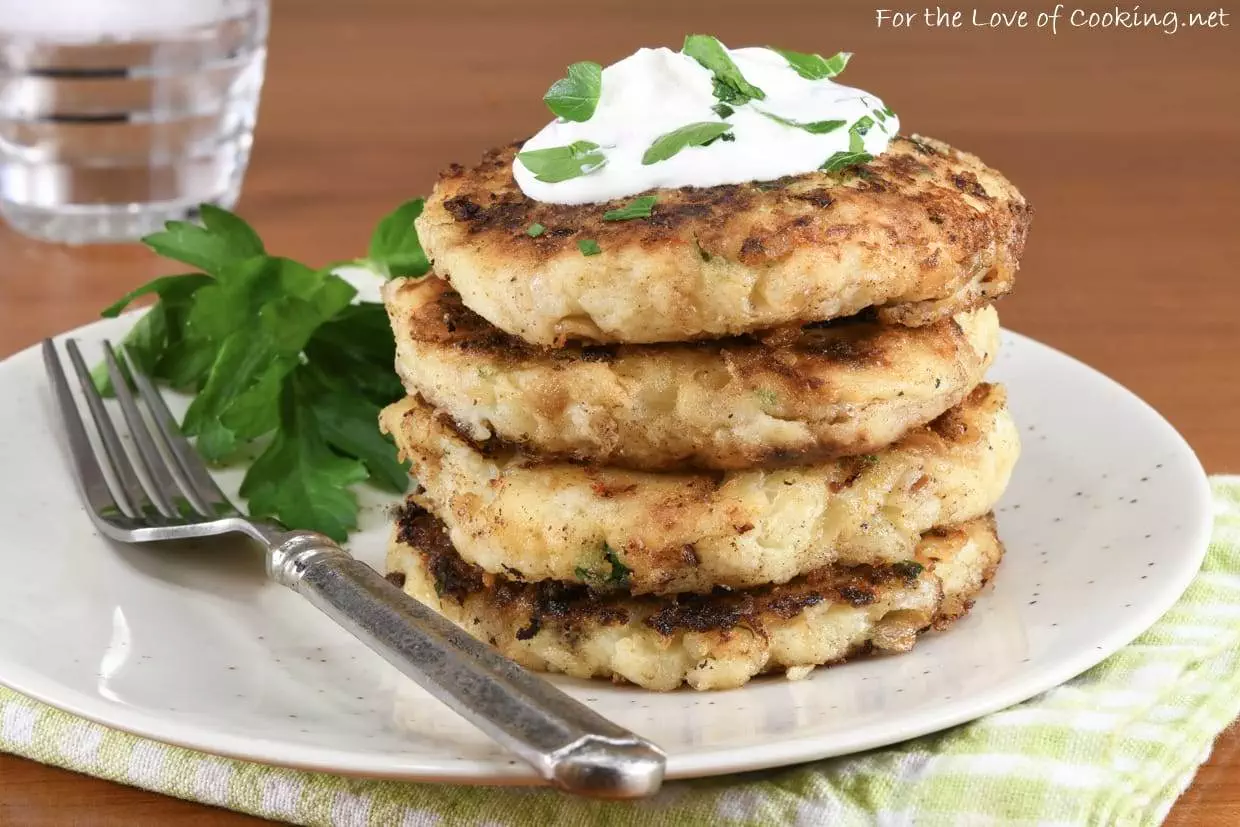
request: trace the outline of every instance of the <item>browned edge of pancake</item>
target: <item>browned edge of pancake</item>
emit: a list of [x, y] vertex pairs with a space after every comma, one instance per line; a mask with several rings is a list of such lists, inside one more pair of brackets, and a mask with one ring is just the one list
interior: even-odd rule
[[[668, 639], [680, 632], [726, 631], [742, 627], [761, 634], [763, 617], [789, 620], [806, 608], [825, 601], [863, 607], [876, 601], [880, 589], [891, 586], [914, 588], [919, 579], [933, 573], [938, 560], [927, 556], [887, 565], [827, 566], [781, 584], [734, 591], [720, 588], [709, 594], [629, 595], [620, 581], [609, 591], [558, 581], [524, 582], [516, 578], [493, 575], [462, 559], [453, 547], [442, 521], [409, 500], [396, 514], [397, 540], [415, 550], [423, 559], [440, 597], [461, 604], [471, 595], [488, 593], [493, 607], [512, 618], [517, 640], [528, 640], [550, 624], [566, 635], [588, 625], [622, 625], [631, 622], [630, 610], [637, 605], [650, 612], [642, 623]], [[974, 603], [971, 597], [952, 599], [948, 596], [930, 623], [919, 631], [942, 629], [968, 612]], [[962, 527], [947, 527], [928, 532], [927, 536], [947, 537], [968, 532]], [[998, 566], [998, 559], [984, 571], [979, 589], [989, 582]], [[979, 519], [990, 532], [996, 531], [993, 514]], [[404, 586], [404, 573], [394, 572], [387, 575], [395, 585]]]

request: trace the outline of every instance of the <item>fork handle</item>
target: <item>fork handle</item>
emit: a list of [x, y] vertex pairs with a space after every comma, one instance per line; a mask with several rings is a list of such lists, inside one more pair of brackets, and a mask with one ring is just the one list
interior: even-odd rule
[[503, 746], [533, 766], [541, 777], [569, 792], [604, 798], [633, 798], [651, 795], [661, 787], [666, 758], [657, 746], [615, 724], [493, 650], [408, 595], [324, 536], [310, 532], [289, 532], [269, 544], [268, 571], [272, 579], [296, 591], [414, 681]]

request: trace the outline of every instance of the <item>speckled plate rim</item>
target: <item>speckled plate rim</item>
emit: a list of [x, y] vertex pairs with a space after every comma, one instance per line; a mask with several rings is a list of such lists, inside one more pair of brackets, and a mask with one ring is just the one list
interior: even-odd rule
[[[1209, 482], [1195, 454], [1174, 428], [1144, 401], [1103, 374], [1061, 352], [1019, 334], [1004, 331], [1007, 353], [1028, 353], [1050, 358], [1061, 370], [1086, 371], [1091, 381], [1110, 386], [1127, 403], [1144, 413], [1191, 483], [1183, 489], [1184, 499], [1175, 506], [1181, 510], [1183, 555], [1172, 570], [1162, 569], [1157, 591], [1090, 640], [1050, 663], [1033, 665], [977, 694], [942, 701], [919, 713], [901, 715], [838, 735], [829, 741], [814, 737], [790, 737], [757, 746], [700, 748], [688, 753], [669, 753], [668, 779], [681, 779], [764, 769], [853, 753], [885, 746], [964, 723], [1018, 703], [1073, 678], [1122, 648], [1158, 620], [1176, 601], [1198, 572], [1208, 544], [1212, 518]], [[289, 743], [275, 739], [240, 737], [174, 721], [139, 710], [122, 708], [77, 691], [7, 658], [0, 646], [0, 683], [18, 692], [101, 725], [158, 741], [212, 754], [283, 767], [358, 776], [439, 782], [490, 784], [526, 784], [538, 782], [524, 766], [444, 756], [433, 761], [395, 760], [390, 756]], [[10, 361], [37, 358], [33, 347], [0, 362], [0, 393], [4, 387]], [[96, 322], [59, 337], [98, 338], [107, 322]], [[76, 491], [65, 486], [66, 507], [77, 506]], [[585, 682], [556, 678], [562, 686], [582, 686]]]

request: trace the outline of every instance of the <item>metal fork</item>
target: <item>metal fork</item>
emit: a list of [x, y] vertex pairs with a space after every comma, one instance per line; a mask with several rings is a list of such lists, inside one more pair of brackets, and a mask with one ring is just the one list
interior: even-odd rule
[[111, 344], [104, 342], [105, 362], [133, 446], [126, 450], [74, 340], [65, 345], [102, 450], [94, 449], [53, 341], [43, 341], [43, 356], [88, 514], [104, 535], [122, 542], [137, 543], [241, 534], [266, 548], [267, 573], [272, 580], [293, 589], [409, 677], [499, 743], [533, 766], [541, 777], [569, 792], [605, 798], [634, 798], [654, 794], [662, 783], [666, 758], [657, 746], [609, 721], [491, 649], [412, 598], [323, 535], [247, 518], [220, 491], [194, 448], [184, 439], [161, 396], [128, 353], [121, 352], [147, 414], [145, 418]]

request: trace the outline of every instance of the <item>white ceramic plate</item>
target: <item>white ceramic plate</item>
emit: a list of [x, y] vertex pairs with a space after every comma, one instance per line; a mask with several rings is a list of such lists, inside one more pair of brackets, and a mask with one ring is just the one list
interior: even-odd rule
[[[38, 352], [32, 348], [0, 364], [0, 682], [35, 698], [106, 725], [174, 744], [261, 762], [370, 776], [475, 782], [532, 780], [531, 773], [292, 593], [265, 581], [257, 560], [238, 548], [162, 549], [120, 546], [100, 539], [81, 509], [60, 442]], [[604, 714], [659, 743], [669, 754], [669, 777], [688, 777], [772, 767], [877, 747], [957, 724], [1021, 701], [1080, 673], [1130, 641], [1172, 605], [1198, 568], [1208, 540], [1210, 510], [1207, 480], [1191, 449], [1156, 412], [1111, 380], [1060, 353], [1010, 333], [992, 377], [1007, 384], [1025, 450], [998, 517], [1008, 553], [992, 589], [982, 595], [970, 616], [946, 633], [924, 637], [913, 653], [817, 671], [807, 680], [764, 679], [727, 693], [659, 693], [560, 678], [557, 683]], [[381, 568], [386, 536], [384, 503], [373, 497], [351, 550]], [[130, 320], [95, 323], [72, 334], [89, 343], [120, 337]], [[239, 482], [234, 474], [222, 477], [227, 490]]]

